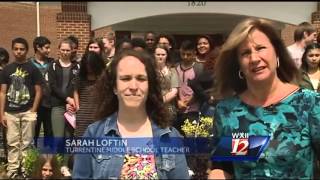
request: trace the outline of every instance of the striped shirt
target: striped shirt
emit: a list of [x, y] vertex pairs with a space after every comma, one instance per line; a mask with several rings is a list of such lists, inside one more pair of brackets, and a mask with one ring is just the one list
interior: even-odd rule
[[94, 117], [94, 113], [96, 108], [95, 104], [93, 102], [93, 98], [92, 89], [95, 82], [95, 80], [79, 80], [78, 89], [79, 97], [79, 101], [80, 107], [76, 114], [76, 123], [75, 136], [82, 136], [89, 124], [93, 123], [95, 121]]

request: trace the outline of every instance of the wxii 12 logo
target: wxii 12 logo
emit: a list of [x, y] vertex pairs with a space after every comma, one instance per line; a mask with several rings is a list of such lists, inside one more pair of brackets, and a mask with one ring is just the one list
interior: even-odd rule
[[248, 133], [240, 132], [235, 132], [237, 133], [232, 133], [231, 136], [222, 136], [218, 142], [212, 157], [211, 159], [214, 161], [257, 161], [259, 158], [262, 152], [264, 151], [268, 144], [270, 139], [270, 136], [251, 136], [250, 137]]
[[232, 148], [231, 154], [234, 155], [246, 155], [248, 154], [249, 142], [249, 137], [248, 133], [232, 133]]

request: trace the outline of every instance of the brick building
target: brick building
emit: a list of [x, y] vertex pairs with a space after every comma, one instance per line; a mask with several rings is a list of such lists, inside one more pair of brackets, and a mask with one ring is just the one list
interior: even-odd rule
[[[1, 16], [0, 21], [1, 26], [0, 31], [0, 46], [6, 48], [10, 53], [11, 45], [11, 40], [16, 37], [22, 37], [26, 38], [30, 46], [28, 54], [30, 56], [32, 56], [34, 52], [32, 46], [32, 40], [36, 37], [37, 33], [37, 26], [36, 3], [22, 3], [4, 2], [0, 2], [0, 12]], [[41, 14], [40, 19], [41, 35], [47, 36], [52, 42], [52, 55], [57, 53], [57, 49], [58, 43], [59, 42], [55, 40], [57, 36], [56, 19], [56, 14], [61, 12], [61, 4], [41, 4], [40, 13]]]
[[[86, 45], [91, 35], [100, 37], [107, 32], [115, 30], [117, 38], [123, 35], [128, 35], [138, 36], [142, 34], [142, 32], [126, 31], [117, 31], [117, 29], [113, 29], [113, 25], [108, 25], [100, 28], [92, 29], [92, 21], [94, 21], [93, 17], [88, 12], [88, 2], [41, 2], [39, 5], [39, 12], [40, 16], [39, 20], [40, 34], [48, 37], [52, 41], [51, 50], [51, 56], [56, 58], [58, 55], [57, 49], [59, 40], [70, 35], [74, 35], [78, 37], [80, 42], [79, 49], [79, 53], [83, 53]], [[37, 2], [0, 2], [0, 12], [1, 16], [0, 21], [1, 26], [0, 31], [0, 46], [5, 48], [10, 52], [12, 39], [19, 36], [26, 38], [30, 45], [28, 56], [33, 56], [32, 40], [37, 36]], [[282, 38], [287, 45], [293, 43], [293, 32], [295, 28], [295, 25], [287, 23], [282, 29], [281, 34]], [[319, 1], [317, 4], [316, 11], [311, 13], [310, 16], [311, 21], [320, 31], [320, 12]], [[183, 35], [175, 34], [177, 38], [188, 37]]]
[[[39, 9], [40, 19], [39, 17], [40, 34], [49, 38], [51, 42], [51, 56], [56, 58], [58, 55], [58, 44], [60, 40], [70, 35], [74, 35], [79, 38], [79, 53], [83, 53], [85, 47], [89, 40], [91, 30], [90, 28], [91, 16], [86, 13], [87, 2], [81, 2], [75, 3], [71, 2], [48, 2], [44, 3], [39, 3]], [[1, 16], [0, 21], [2, 28], [0, 28], [0, 46], [6, 48], [10, 53], [11, 45], [11, 40], [16, 37], [24, 37], [28, 42], [30, 47], [29, 48], [28, 56], [32, 56], [34, 52], [32, 45], [32, 41], [37, 35], [37, 7], [35, 2], [0, 2], [0, 12]]]

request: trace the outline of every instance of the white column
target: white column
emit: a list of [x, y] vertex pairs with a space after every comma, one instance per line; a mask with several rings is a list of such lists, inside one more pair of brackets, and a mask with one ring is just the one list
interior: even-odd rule
[[40, 2], [36, 2], [37, 17], [37, 36], [40, 36]]

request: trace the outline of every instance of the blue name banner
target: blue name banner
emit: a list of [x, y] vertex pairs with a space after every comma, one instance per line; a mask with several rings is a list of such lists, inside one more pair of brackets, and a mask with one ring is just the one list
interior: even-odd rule
[[63, 154], [123, 154], [133, 153], [142, 154], [174, 154], [197, 155], [201, 154], [210, 155], [211, 153], [211, 161], [257, 161], [267, 146], [270, 140], [270, 136], [249, 136], [245, 133], [240, 133], [239, 135], [225, 136], [219, 139], [213, 138], [204, 138], [200, 137], [194, 138], [172, 137], [150, 138], [123, 138], [119, 137], [97, 138], [78, 137], [68, 138], [52, 138], [54, 137], [39, 138], [37, 147], [40, 152], [52, 154], [58, 153]]
[[209, 154], [212, 149], [212, 138], [200, 138], [202, 137], [194, 138], [166, 137], [156, 138], [123, 138], [119, 137], [97, 138], [78, 137], [68, 138], [38, 138], [38, 146], [37, 146], [41, 153], [48, 153], [52, 154], [56, 153], [71, 154], [123, 154], [132, 153], [147, 154], [151, 153], [156, 154], [160, 153], [161, 154]]

